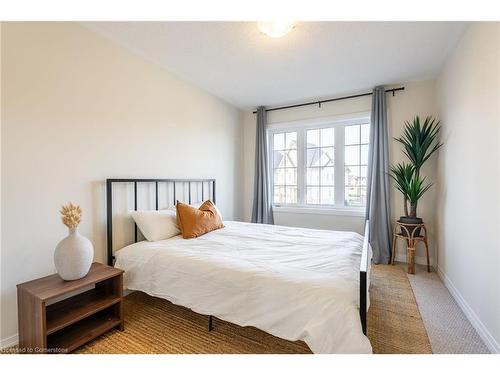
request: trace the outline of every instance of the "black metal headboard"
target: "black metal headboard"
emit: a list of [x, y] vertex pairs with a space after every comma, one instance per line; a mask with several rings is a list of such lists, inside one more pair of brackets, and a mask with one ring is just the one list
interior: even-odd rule
[[[180, 183], [183, 189], [188, 188], [188, 203], [191, 203], [191, 193], [193, 184], [198, 184], [201, 188], [201, 197], [203, 201], [205, 198], [205, 184], [208, 184], [208, 199], [211, 199], [215, 204], [216, 198], [216, 179], [143, 179], [118, 178], [114, 179], [107, 179], [106, 182], [107, 230], [107, 263], [112, 266], [114, 261], [113, 248], [113, 192], [112, 188], [114, 183], [134, 183], [134, 210], [137, 210], [138, 205], [137, 192], [137, 186], [141, 183], [155, 183], [155, 209], [159, 210], [159, 191], [158, 187], [159, 183], [163, 183], [172, 184], [173, 190], [173, 204], [175, 204], [177, 199], [176, 194], [176, 188]], [[135, 225], [134, 240], [137, 243], [137, 225]]]

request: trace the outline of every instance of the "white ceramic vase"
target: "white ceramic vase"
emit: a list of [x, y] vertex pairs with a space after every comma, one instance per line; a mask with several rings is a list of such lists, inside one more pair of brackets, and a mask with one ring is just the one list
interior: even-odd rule
[[69, 228], [69, 235], [59, 242], [54, 253], [54, 261], [56, 269], [60, 277], [64, 280], [74, 280], [82, 278], [89, 272], [93, 260], [94, 252], [92, 243], [85, 237], [78, 233], [78, 228]]

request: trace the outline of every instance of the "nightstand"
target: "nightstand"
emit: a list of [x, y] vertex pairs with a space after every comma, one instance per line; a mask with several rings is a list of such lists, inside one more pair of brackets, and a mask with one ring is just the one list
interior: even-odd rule
[[84, 278], [72, 281], [64, 281], [56, 274], [17, 285], [18, 306], [19, 344], [20, 351], [26, 353], [68, 353], [104, 333], [114, 328], [124, 329], [123, 310], [123, 271], [100, 263], [93, 263], [89, 272]]

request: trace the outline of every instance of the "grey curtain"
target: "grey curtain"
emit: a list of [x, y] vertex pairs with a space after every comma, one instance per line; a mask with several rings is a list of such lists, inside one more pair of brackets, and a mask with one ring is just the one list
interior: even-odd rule
[[267, 124], [267, 115], [264, 107], [258, 107], [257, 112], [255, 158], [254, 196], [252, 214], [251, 222], [256, 223], [273, 224], [273, 214], [271, 204], [271, 195], [269, 171], [268, 157], [267, 134], [266, 130]]
[[389, 168], [388, 149], [389, 145], [387, 121], [386, 95], [384, 86], [379, 86], [373, 89], [372, 102], [368, 170], [366, 218], [370, 220], [370, 242], [373, 252], [373, 261], [376, 263], [382, 263], [389, 264], [391, 257], [391, 228], [389, 186]]

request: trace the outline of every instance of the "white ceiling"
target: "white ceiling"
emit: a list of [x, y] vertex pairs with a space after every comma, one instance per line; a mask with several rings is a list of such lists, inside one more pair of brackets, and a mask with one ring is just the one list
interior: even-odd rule
[[254, 22], [90, 22], [83, 25], [108, 37], [151, 61], [158, 63], [174, 74], [241, 108], [249, 108], [261, 105], [270, 106], [357, 92], [368, 89], [379, 84], [390, 84], [435, 78], [467, 26], [465, 22], [299, 22], [289, 34], [279, 39], [272, 39], [259, 32]]

